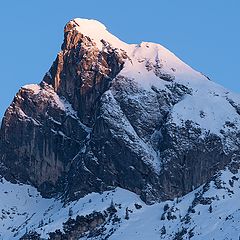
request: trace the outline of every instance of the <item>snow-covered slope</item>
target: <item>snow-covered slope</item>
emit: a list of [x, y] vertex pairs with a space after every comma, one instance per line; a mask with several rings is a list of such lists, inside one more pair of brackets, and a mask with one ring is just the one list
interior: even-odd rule
[[201, 73], [193, 69], [183, 62], [176, 56], [164, 47], [159, 44], [144, 42], [140, 44], [126, 44], [107, 31], [106, 27], [102, 24], [95, 20], [77, 19], [71, 20], [78, 25], [74, 28], [84, 35], [90, 37], [93, 41], [97, 43], [97, 47], [101, 50], [105, 48], [103, 40], [109, 43], [112, 47], [123, 50], [127, 53], [128, 57], [123, 69], [119, 75], [128, 78], [137, 83], [140, 88], [147, 91], [152, 91], [153, 86], [159, 89], [163, 89], [167, 90], [166, 86], [171, 82], [182, 84], [191, 90], [191, 94], [186, 95], [182, 101], [175, 105], [172, 111], [172, 122], [179, 126], [187, 120], [191, 120], [199, 127], [212, 133], [219, 134], [221, 129], [228, 131], [233, 130], [225, 125], [226, 122], [230, 122], [239, 126], [240, 122], [239, 114], [231, 103], [231, 101], [237, 102], [239, 108], [240, 99], [239, 95], [231, 93], [226, 89], [219, 85], [211, 81]]
[[[33, 187], [27, 185], [17, 184], [12, 184], [2, 179], [0, 185], [1, 198], [0, 203], [1, 216], [0, 229], [0, 239], [9, 240], [18, 239], [27, 231], [34, 230], [42, 235], [42, 237], [47, 239], [48, 233], [53, 232], [57, 229], [63, 230], [63, 223], [67, 221], [69, 217], [76, 219], [77, 215], [86, 215], [95, 211], [104, 212], [113, 202], [117, 211], [116, 214], [119, 219], [116, 223], [111, 222], [107, 224], [105, 229], [102, 234], [90, 239], [103, 239], [110, 233], [109, 240], [135, 239], [139, 240], [178, 239], [189, 239], [200, 240], [204, 239], [233, 240], [238, 240], [240, 235], [240, 208], [239, 204], [240, 192], [240, 173], [233, 174], [227, 169], [214, 177], [214, 180], [200, 187], [192, 192], [181, 198], [177, 198], [172, 201], [161, 202], [150, 206], [141, 201], [136, 194], [120, 188], [100, 194], [96, 193], [92, 193], [77, 201], [64, 205], [60, 200], [54, 199], [43, 199]], [[128, 211], [129, 219], [126, 219], [126, 208]], [[86, 239], [84, 236], [79, 239]], [[114, 233], [110, 230], [114, 228]]]

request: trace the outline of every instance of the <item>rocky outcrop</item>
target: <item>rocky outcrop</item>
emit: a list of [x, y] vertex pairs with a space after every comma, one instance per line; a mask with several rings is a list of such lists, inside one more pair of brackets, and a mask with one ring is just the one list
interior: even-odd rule
[[[49, 240], [61, 240], [65, 239], [68, 240], [72, 240], [70, 239], [76, 240], [84, 237], [89, 239], [98, 237], [104, 239], [108, 239], [114, 232], [114, 226], [118, 224], [120, 220], [116, 213], [117, 211], [114, 205], [108, 208], [103, 212], [94, 212], [88, 215], [84, 216], [77, 216], [76, 219], [69, 218], [63, 225], [63, 231], [59, 230], [59, 229], [54, 232], [49, 233]], [[112, 227], [108, 234], [107, 230], [107, 225], [111, 225]]]
[[[46, 239], [53, 240], [77, 240], [81, 238], [93, 239], [94, 238], [108, 239], [116, 230], [121, 220], [117, 214], [117, 210], [114, 203], [111, 204], [107, 209], [102, 212], [95, 211], [85, 216], [81, 215], [77, 215], [76, 218], [69, 217], [67, 221], [62, 224], [61, 229], [57, 229], [54, 231], [48, 233], [48, 238]], [[40, 234], [35, 231], [29, 231], [24, 234], [19, 240], [38, 240], [42, 239]]]
[[107, 213], [105, 215], [100, 212], [95, 212], [91, 214], [86, 216], [79, 216], [78, 215], [76, 219], [73, 219], [69, 218], [67, 222], [63, 224], [64, 232], [59, 231], [61, 230], [57, 230], [54, 232], [49, 234], [49, 238], [50, 240], [67, 239], [78, 239], [85, 236], [85, 235], [89, 235], [88, 238], [101, 235], [101, 230], [100, 226], [106, 221]]
[[101, 96], [109, 87], [112, 79], [120, 72], [123, 67], [124, 61], [127, 57], [126, 53], [121, 50], [112, 48], [108, 43], [103, 40], [102, 39], [103, 47], [102, 51], [98, 49], [95, 42], [74, 28], [77, 23], [71, 20], [66, 26], [64, 32], [64, 42], [62, 45], [62, 51], [58, 54], [57, 58], [43, 80], [45, 82], [53, 86], [56, 93], [66, 98], [72, 105], [74, 110], [76, 110], [81, 121], [85, 124], [89, 126], [93, 125], [97, 107], [97, 105]]
[[[65, 27], [62, 49], [49, 71], [39, 85], [31, 85], [21, 88], [6, 112], [2, 124], [0, 138], [0, 154], [2, 173], [8, 179], [31, 183], [39, 189], [44, 196], [60, 194], [67, 200], [77, 199], [91, 192], [99, 192], [118, 186], [132, 191], [140, 195], [145, 202], [150, 203], [157, 200], [171, 199], [185, 194], [207, 181], [217, 171], [224, 168], [234, 158], [239, 155], [239, 142], [233, 140], [239, 138], [240, 120], [237, 104], [238, 100], [213, 84], [206, 78], [183, 63], [167, 50], [156, 44], [144, 43], [132, 46], [120, 43], [104, 29], [94, 26], [98, 36], [107, 37], [96, 39], [86, 34], [86, 29], [79, 20], [72, 20]], [[220, 126], [219, 131], [204, 125], [213, 114], [217, 127], [219, 124], [214, 116], [221, 116], [214, 108], [218, 101], [223, 103], [224, 111], [229, 111], [229, 121]], [[203, 112], [204, 106], [198, 106], [205, 92], [209, 98], [207, 103], [213, 110]], [[184, 103], [188, 98], [192, 99], [186, 107]], [[189, 110], [193, 111], [186, 118], [185, 115]], [[204, 91], [200, 88], [204, 84]]]
[[26, 182], [30, 182], [39, 188], [42, 193], [47, 196], [51, 193], [59, 192], [63, 186], [62, 181], [69, 169], [74, 158], [82, 147], [84, 142], [89, 134], [96, 117], [96, 113], [101, 95], [109, 88], [111, 80], [119, 73], [123, 66], [123, 59], [127, 57], [123, 51], [112, 49], [108, 44], [104, 42], [104, 49], [100, 52], [93, 41], [76, 30], [72, 29], [71, 22], [65, 26], [65, 38], [62, 47], [62, 51], [58, 54], [57, 58], [39, 86], [30, 85], [23, 88], [18, 92], [11, 105], [6, 112], [3, 120], [1, 134], [1, 158], [4, 166], [11, 171], [5, 171], [8, 179], [16, 179]]
[[88, 130], [78, 119], [74, 114], [68, 111], [67, 106], [65, 107], [65, 102], [59, 98], [50, 86], [46, 85], [42, 87], [35, 86], [36, 90], [31, 86], [20, 89], [13, 102], [6, 112], [2, 123], [1, 134], [1, 159], [5, 166], [9, 171], [5, 175], [9, 180], [16, 179], [25, 182], [29, 182], [36, 186], [46, 195], [53, 193], [58, 183], [67, 171], [69, 165], [72, 159], [78, 152], [85, 139], [88, 134]]

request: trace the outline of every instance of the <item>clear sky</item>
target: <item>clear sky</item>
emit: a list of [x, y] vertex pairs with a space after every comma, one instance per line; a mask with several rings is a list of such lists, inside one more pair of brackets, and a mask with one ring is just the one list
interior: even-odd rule
[[207, 75], [213, 80], [236, 92], [240, 92], [240, 81], [239, 77], [240, 63], [239, 59], [240, 53], [240, 0], [141, 0], [123, 0], [119, 1], [109, 0], [41, 0], [37, 1], [29, 0], [2, 0], [0, 4], [0, 21], [1, 25], [0, 50], [0, 118], [20, 87], [28, 83], [37, 83], [41, 81], [44, 74], [49, 68], [60, 48], [63, 38], [63, 28], [66, 22], [76, 17], [97, 19], [106, 25], [109, 31], [128, 43], [138, 43], [142, 41], [149, 41], [159, 43], [166, 47], [191, 66]]

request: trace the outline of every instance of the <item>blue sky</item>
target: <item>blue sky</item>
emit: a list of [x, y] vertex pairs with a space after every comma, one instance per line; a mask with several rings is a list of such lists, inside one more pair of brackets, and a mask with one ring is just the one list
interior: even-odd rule
[[66, 22], [75, 17], [90, 18], [99, 20], [105, 24], [110, 31], [121, 39], [129, 43], [138, 43], [142, 41], [149, 41], [159, 43], [166, 47], [191, 66], [207, 75], [213, 80], [236, 92], [240, 92], [239, 69], [240, 71], [240, 33], [239, 29], [240, 17], [240, 0], [203, 0], [199, 1], [187, 0], [137, 0], [123, 0], [119, 1], [105, 0], [101, 1], [97, 0], [70, 0], [66, 1], [60, 0], [43, 0], [39, 1], [27, 0], [8, 0], [0, 2], [0, 20], [1, 24], [0, 51], [1, 86], [0, 91], [0, 118], [20, 87], [28, 83], [37, 83], [41, 81], [44, 74], [49, 68], [60, 48], [63, 38], [63, 28]]

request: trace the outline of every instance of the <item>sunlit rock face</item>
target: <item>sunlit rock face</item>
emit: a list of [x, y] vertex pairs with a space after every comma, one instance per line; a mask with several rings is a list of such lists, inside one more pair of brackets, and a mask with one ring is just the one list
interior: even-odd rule
[[67, 200], [77, 199], [91, 192], [101, 192], [118, 186], [135, 192], [147, 203], [174, 198], [188, 193], [211, 178], [216, 171], [224, 168], [229, 162], [239, 160], [240, 97], [210, 81], [204, 76], [184, 63], [161, 45], [152, 43], [127, 44], [110, 34], [102, 24], [94, 20], [74, 19], [67, 24], [64, 30], [64, 41], [55, 61], [39, 85], [27, 85], [20, 89], [4, 116], [1, 129], [0, 144], [1, 172], [7, 179], [30, 183], [38, 188], [45, 197], [60, 194]]

